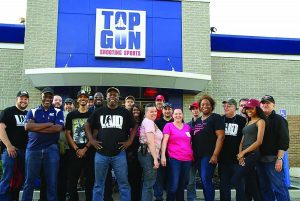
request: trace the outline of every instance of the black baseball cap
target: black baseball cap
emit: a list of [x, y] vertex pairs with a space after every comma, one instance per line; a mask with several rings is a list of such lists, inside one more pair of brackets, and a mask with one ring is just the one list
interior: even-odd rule
[[172, 104], [171, 104], [167, 102], [165, 104], [164, 102], [163, 108], [169, 107], [172, 108]]
[[260, 102], [263, 103], [267, 102], [271, 102], [275, 104], [275, 101], [273, 97], [269, 95], [264, 95], [266, 96], [263, 96]]
[[74, 100], [71, 98], [66, 98], [64, 102], [65, 103], [70, 103], [74, 104]]
[[80, 90], [79, 92], [78, 90], [77, 97], [77, 98], [82, 95], [85, 95], [88, 99], [89, 97], [89, 96], [88, 92], [84, 90]]
[[53, 95], [54, 95], [54, 90], [52, 89], [53, 88], [48, 87], [44, 88], [41, 92], [42, 94], [49, 93]]
[[29, 94], [28, 91], [26, 91], [22, 90], [24, 91], [20, 91], [17, 93], [17, 97], [27, 96], [25, 97], [29, 98]]

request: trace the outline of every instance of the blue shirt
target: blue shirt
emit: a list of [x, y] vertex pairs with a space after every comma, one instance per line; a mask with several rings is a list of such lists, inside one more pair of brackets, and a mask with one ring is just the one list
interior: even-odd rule
[[[51, 106], [47, 111], [41, 106], [36, 107], [38, 108], [30, 109], [28, 112], [25, 119], [25, 125], [29, 120], [33, 120], [35, 124], [36, 123], [46, 123], [50, 122], [64, 126], [64, 118], [62, 110], [55, 108]], [[59, 137], [60, 133], [59, 132], [55, 133], [48, 133], [50, 134], [45, 133], [29, 131], [28, 136], [28, 140], [27, 149], [32, 150], [37, 150], [48, 147], [49, 146], [53, 144], [57, 144], [58, 142]]]

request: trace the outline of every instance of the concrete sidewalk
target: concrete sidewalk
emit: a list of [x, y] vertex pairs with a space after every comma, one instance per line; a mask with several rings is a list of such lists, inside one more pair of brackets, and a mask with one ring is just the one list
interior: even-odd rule
[[[300, 201], [300, 189], [295, 189], [297, 190], [289, 190], [291, 199], [291, 201]], [[197, 190], [197, 201], [204, 201], [203, 192], [202, 190]], [[84, 201], [85, 200], [84, 191], [79, 191], [79, 199], [80, 201]], [[36, 191], [34, 192], [33, 201], [38, 201], [39, 197], [39, 191]], [[215, 197], [215, 201], [220, 201], [220, 195], [219, 190], [214, 191], [216, 192]], [[118, 201], [120, 200], [119, 195], [120, 194], [116, 193], [114, 194], [113, 195], [114, 201]], [[233, 190], [231, 191], [232, 197], [232, 201], [235, 201], [235, 190]], [[20, 197], [21, 199], [22, 192], [20, 193]]]

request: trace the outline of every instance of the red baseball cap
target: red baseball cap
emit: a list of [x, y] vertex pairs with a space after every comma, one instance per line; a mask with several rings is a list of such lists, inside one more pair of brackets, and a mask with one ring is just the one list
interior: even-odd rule
[[245, 109], [250, 108], [260, 107], [260, 101], [256, 99], [249, 99], [245, 105], [244, 107]]
[[155, 101], [160, 100], [164, 101], [165, 100], [163, 95], [157, 95], [155, 99]]
[[190, 106], [189, 104], [189, 109], [190, 111], [193, 107], [198, 108], [199, 108], [199, 103], [197, 102], [193, 102]]

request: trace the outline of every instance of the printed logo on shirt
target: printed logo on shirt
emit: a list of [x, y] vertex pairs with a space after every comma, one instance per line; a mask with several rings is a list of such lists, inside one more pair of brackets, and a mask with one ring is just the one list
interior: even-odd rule
[[225, 123], [225, 135], [232, 136], [237, 136], [238, 130], [238, 124], [232, 123]]
[[101, 115], [100, 118], [100, 122], [101, 126], [103, 129], [106, 128], [115, 128], [122, 129], [123, 121], [123, 117], [119, 115], [107, 115], [105, 116]]
[[185, 133], [187, 137], [191, 137], [190, 132], [185, 132]]
[[200, 134], [201, 130], [203, 130], [207, 124], [208, 123], [203, 122], [202, 123], [196, 124], [194, 128], [194, 135]]
[[49, 113], [49, 116], [54, 116], [54, 113]]
[[87, 120], [87, 118], [79, 118], [77, 119], [73, 119], [72, 121], [72, 125], [73, 139], [76, 144], [86, 143], [87, 141], [86, 134], [85, 132], [84, 125]]
[[25, 120], [25, 115], [14, 115], [16, 122], [16, 126], [24, 126]]

